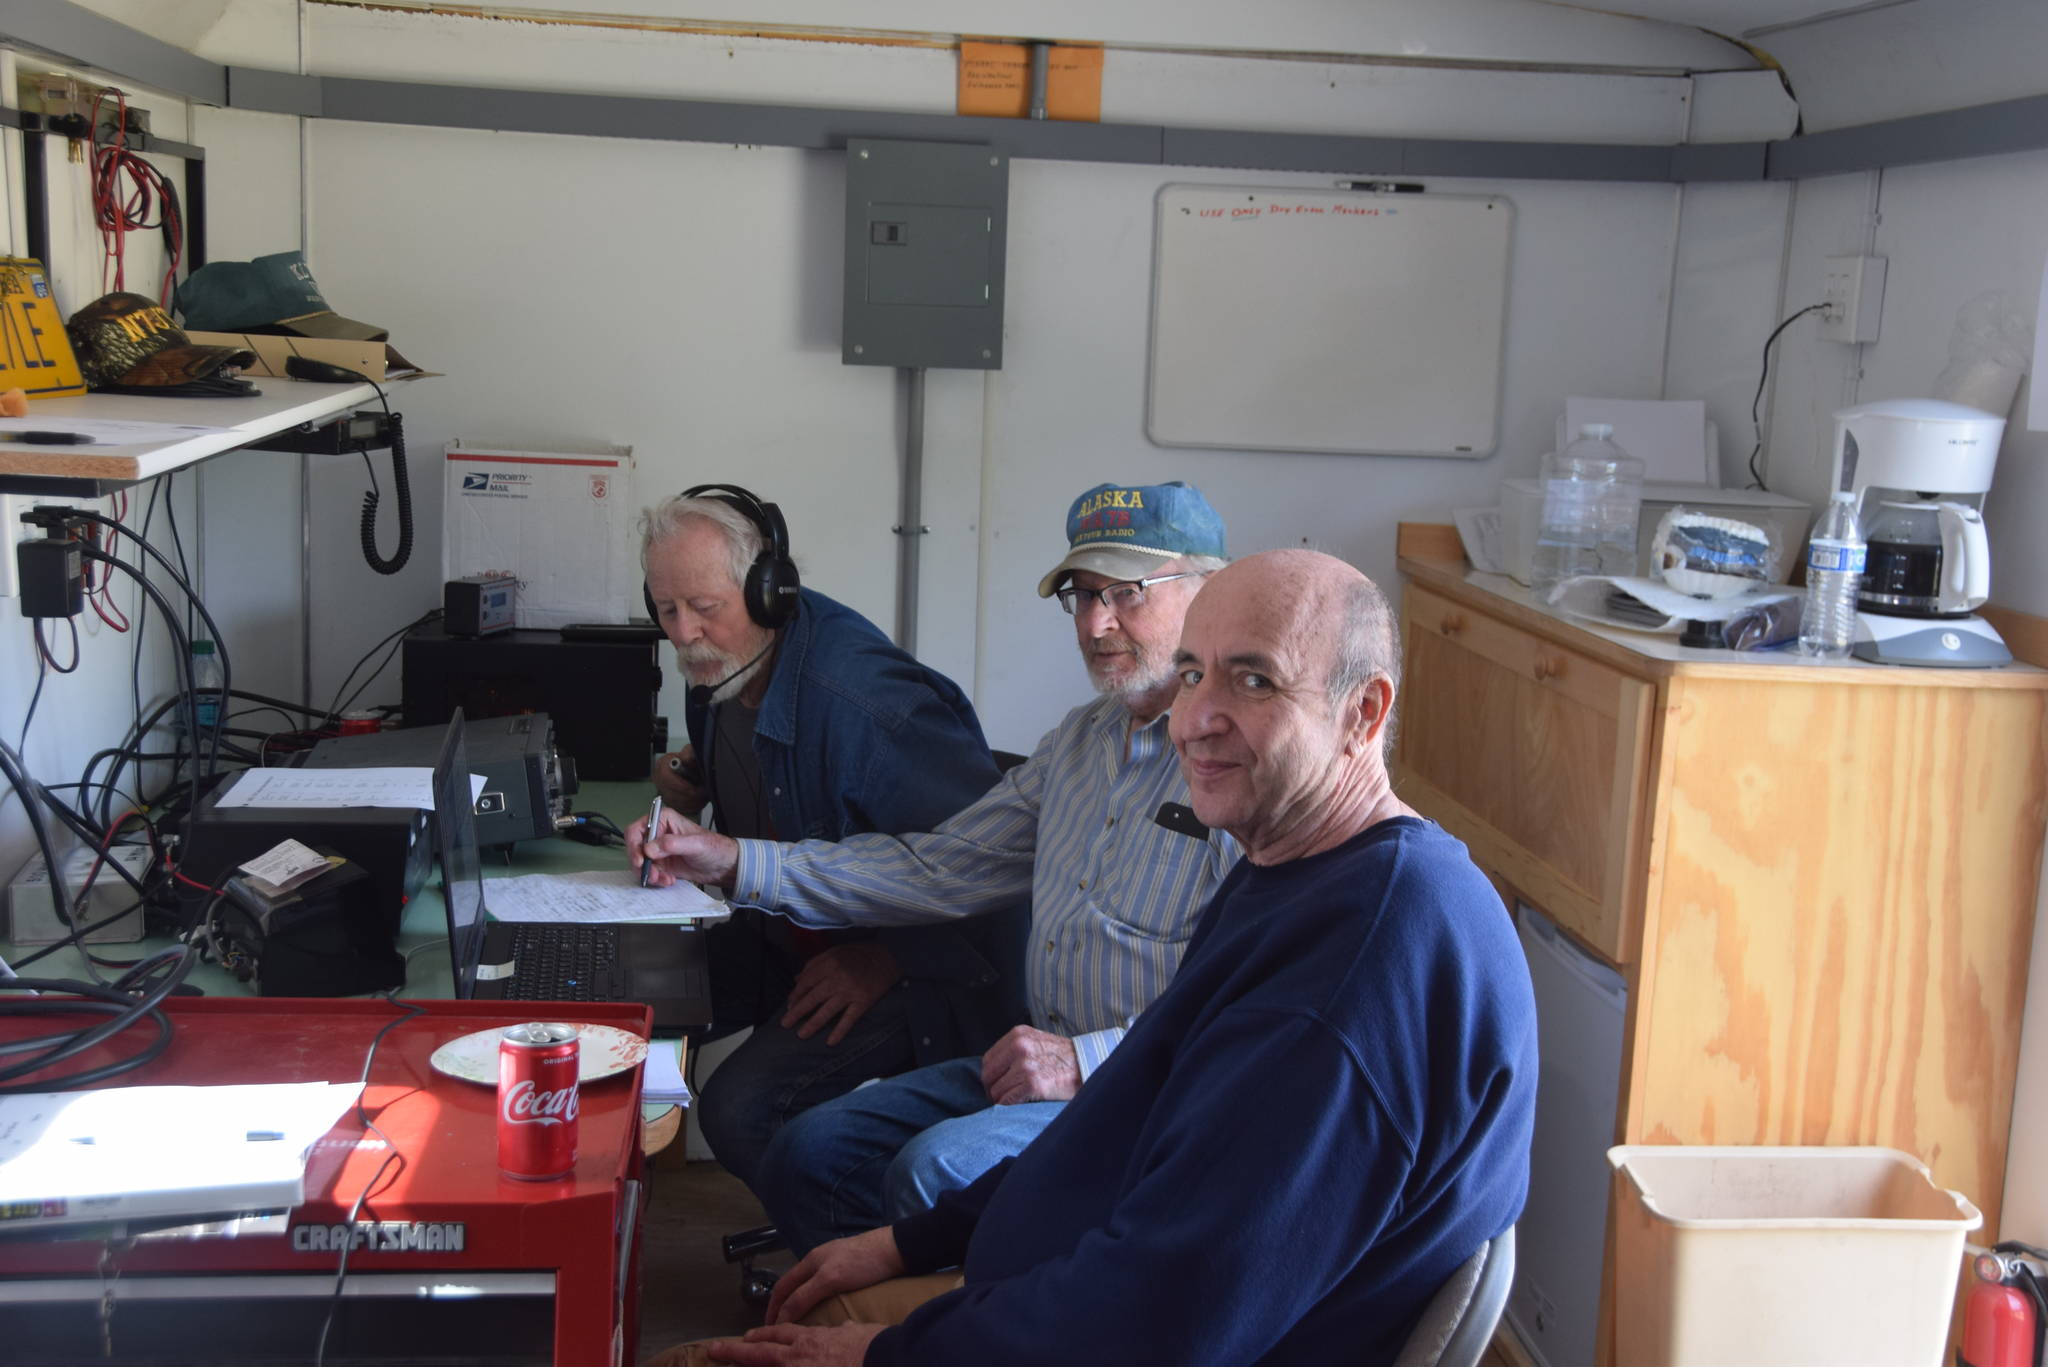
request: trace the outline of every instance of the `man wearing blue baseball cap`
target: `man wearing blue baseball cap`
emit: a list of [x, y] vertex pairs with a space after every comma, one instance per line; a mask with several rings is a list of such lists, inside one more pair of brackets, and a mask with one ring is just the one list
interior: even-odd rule
[[1241, 853], [1233, 838], [1196, 820], [1166, 727], [1167, 709], [1180, 688], [1173, 660], [1187, 609], [1205, 577], [1225, 565], [1224, 523], [1196, 488], [1177, 482], [1158, 485], [1099, 484], [1074, 502], [1067, 519], [1068, 553], [1037, 585], [1071, 614], [1085, 665], [1100, 698], [1075, 709], [984, 797], [924, 835], [859, 834], [836, 843], [731, 841], [664, 811], [661, 831], [645, 843], [639, 823], [627, 834], [630, 858], [656, 860], [653, 883], [683, 880], [727, 886], [733, 899], [817, 928], [919, 924], [987, 914], [1028, 899], [1032, 910], [1023, 968], [1031, 1024], [1016, 1027], [985, 1054], [933, 1065], [861, 1088], [799, 1115], [778, 1133], [757, 1169], [756, 1193], [796, 1251], [918, 1211], [1025, 1147], [1082, 1087], [1171, 978], [1202, 908]]

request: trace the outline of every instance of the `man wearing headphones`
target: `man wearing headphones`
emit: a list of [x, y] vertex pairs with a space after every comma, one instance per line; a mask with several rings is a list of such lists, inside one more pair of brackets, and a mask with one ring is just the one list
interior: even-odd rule
[[[690, 685], [684, 711], [690, 746], [656, 761], [655, 785], [679, 811], [695, 814], [710, 801], [718, 829], [736, 838], [837, 840], [859, 832], [925, 830], [981, 796], [998, 777], [974, 710], [957, 685], [900, 651], [859, 613], [800, 585], [779, 508], [734, 485], [700, 485], [642, 514], [642, 556], [649, 612], [670, 640]], [[766, 1143], [786, 1120], [865, 1081], [986, 1048], [1023, 1014], [1013, 966], [1025, 916], [1022, 908], [984, 923], [821, 934], [745, 908], [708, 934], [715, 1017], [711, 1038], [751, 1026], [754, 1034], [713, 1072], [698, 1103], [702, 1130], [720, 1163], [751, 1186]]]
[[646, 844], [644, 819], [627, 831], [627, 851], [637, 866], [651, 853], [657, 885], [681, 878], [729, 886], [734, 905], [766, 908], [805, 926], [969, 925], [1028, 896], [1032, 920], [1024, 968], [1030, 1017], [985, 1051], [926, 1066], [815, 1107], [780, 1130], [757, 1167], [754, 1188], [789, 1246], [800, 1253], [927, 1206], [1028, 1145], [1084, 1087], [1174, 973], [1202, 908], [1240, 854], [1234, 838], [1197, 820], [1167, 730], [1169, 708], [1181, 686], [1172, 660], [1185, 616], [1205, 577], [1225, 564], [1224, 522], [1197, 488], [1176, 482], [1159, 485], [1101, 484], [1075, 499], [1066, 521], [1068, 552], [1037, 584], [1039, 598], [1056, 598], [1069, 615], [1097, 699], [1074, 710], [986, 795], [935, 828], [793, 844], [729, 838], [664, 811], [656, 838]]

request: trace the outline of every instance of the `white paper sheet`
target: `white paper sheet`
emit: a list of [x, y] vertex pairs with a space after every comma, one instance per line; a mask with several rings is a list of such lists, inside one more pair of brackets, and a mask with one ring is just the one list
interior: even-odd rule
[[1503, 510], [1498, 507], [1480, 509], [1470, 508], [1451, 510], [1467, 558], [1475, 570], [1488, 573], [1506, 573], [1503, 534]]
[[661, 889], [640, 887], [635, 871], [620, 869], [562, 874], [536, 874], [494, 879], [486, 885], [489, 910], [494, 919], [504, 921], [602, 924], [634, 921], [725, 920], [731, 908], [690, 883], [680, 883]]
[[[219, 807], [341, 808], [350, 807], [410, 808], [433, 809], [432, 769], [425, 766], [329, 769], [260, 768], [245, 770], [218, 802]], [[486, 778], [473, 773], [470, 777], [472, 802], [481, 796]]]
[[[1657, 580], [1633, 577], [1585, 576], [1562, 581], [1552, 592], [1548, 602], [1562, 612], [1603, 625], [1675, 634], [1682, 630], [1687, 620], [1728, 622], [1763, 604], [1797, 596], [1803, 591], [1776, 584], [1721, 599], [1704, 599], [1682, 594]], [[1652, 626], [1642, 622], [1618, 618], [1607, 610], [1607, 597], [1616, 587], [1666, 617], [1662, 625]]]
[[2048, 430], [2048, 269], [2044, 269], [2037, 307], [2035, 334], [2035, 347], [2032, 358], [2027, 421], [2027, 428], [2036, 431]]
[[1718, 472], [1708, 458], [1705, 440], [1706, 425], [1704, 400], [1607, 399], [1567, 397], [1561, 442], [1574, 441], [1585, 423], [1609, 423], [1615, 428], [1611, 440], [1626, 452], [1646, 462], [1645, 480], [1719, 484]]

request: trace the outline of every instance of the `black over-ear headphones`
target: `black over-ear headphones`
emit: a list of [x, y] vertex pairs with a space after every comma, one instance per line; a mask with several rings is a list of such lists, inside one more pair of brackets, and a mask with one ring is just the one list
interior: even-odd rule
[[[685, 490], [679, 497], [707, 496], [728, 504], [748, 519], [762, 535], [765, 545], [748, 569], [741, 589], [749, 618], [759, 626], [772, 630], [787, 624], [797, 613], [801, 585], [798, 569], [789, 555], [786, 524], [777, 504], [765, 502], [746, 489], [728, 484], [701, 484]], [[650, 591], [643, 581], [643, 596], [650, 620], [658, 622], [658, 612]]]

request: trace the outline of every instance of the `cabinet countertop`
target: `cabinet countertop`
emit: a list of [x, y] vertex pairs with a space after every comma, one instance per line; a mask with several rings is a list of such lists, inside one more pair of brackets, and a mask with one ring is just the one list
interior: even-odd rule
[[1785, 649], [1743, 652], [1681, 646], [1670, 636], [1599, 625], [1567, 617], [1539, 604], [1530, 590], [1508, 576], [1475, 571], [1465, 561], [1403, 554], [1396, 563], [1407, 579], [1451, 599], [1501, 617], [1520, 627], [1642, 678], [1694, 675], [1807, 683], [1823, 681], [1852, 686], [1883, 686], [2048, 689], [2048, 671], [2021, 663], [1990, 669], [1907, 668], [1851, 660], [1821, 665]]

